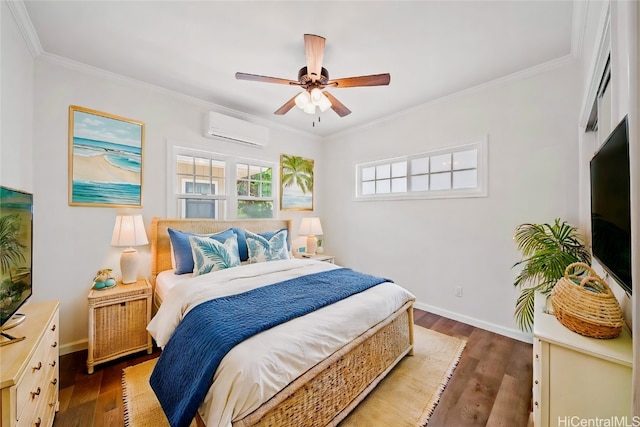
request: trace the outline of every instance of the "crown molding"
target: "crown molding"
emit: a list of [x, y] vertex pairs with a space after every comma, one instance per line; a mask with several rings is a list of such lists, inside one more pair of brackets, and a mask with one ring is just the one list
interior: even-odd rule
[[586, 25], [588, 5], [586, 1], [573, 0], [572, 26], [571, 47], [571, 54], [578, 59], [581, 55], [583, 44]]
[[196, 106], [266, 126], [272, 129], [279, 129], [316, 139], [320, 138], [313, 134], [279, 124], [260, 117], [219, 105], [212, 102], [188, 95], [156, 85], [132, 78], [60, 56], [43, 51], [37, 58], [38, 60], [76, 71], [119, 83], [142, 88], [167, 95]]
[[35, 58], [44, 52], [35, 29], [31, 21], [25, 5], [22, 0], [17, 0], [13, 1], [7, 1], [6, 3], [10, 10], [28, 48], [33, 58]]
[[326, 136], [325, 139], [329, 140], [337, 137], [341, 137], [352, 133], [361, 130], [376, 126], [382, 123], [400, 118], [443, 103], [466, 97], [478, 92], [489, 88], [504, 85], [516, 81], [525, 79], [542, 73], [569, 65], [576, 62], [577, 59], [572, 53], [564, 56], [493, 80], [465, 89], [398, 112], [364, 124], [339, 132]]

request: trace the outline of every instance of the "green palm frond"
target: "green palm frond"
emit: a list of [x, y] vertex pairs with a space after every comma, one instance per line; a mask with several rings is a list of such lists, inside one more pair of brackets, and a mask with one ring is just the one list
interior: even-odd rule
[[591, 261], [589, 252], [585, 246], [577, 229], [559, 219], [555, 219], [554, 224], [523, 224], [517, 227], [514, 235], [514, 239], [517, 247], [522, 253], [523, 259], [512, 266], [523, 268], [514, 281], [514, 286], [520, 289], [521, 293], [516, 303], [515, 315], [519, 328], [525, 331], [530, 331], [533, 323], [534, 307], [534, 298], [537, 291], [547, 295], [556, 283], [564, 274], [567, 265], [576, 262], [582, 262], [590, 265]]
[[313, 172], [314, 164], [313, 160], [308, 159], [298, 156], [282, 155], [282, 185], [285, 187], [297, 185], [304, 194], [313, 192]]
[[21, 221], [19, 214], [9, 214], [0, 218], [0, 268], [2, 272], [8, 272], [12, 266], [17, 264], [25, 260], [23, 250], [27, 247], [20, 242], [19, 236]]

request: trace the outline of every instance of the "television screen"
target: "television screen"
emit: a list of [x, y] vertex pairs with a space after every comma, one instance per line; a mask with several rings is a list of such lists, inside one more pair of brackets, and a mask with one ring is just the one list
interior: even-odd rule
[[0, 329], [10, 319], [32, 294], [32, 239], [33, 223], [32, 218], [33, 198], [32, 194], [0, 186]]
[[592, 251], [594, 256], [608, 273], [620, 284], [627, 293], [631, 294], [632, 288], [631, 265], [631, 229], [630, 206], [630, 177], [628, 132], [627, 117], [625, 117], [609, 136], [590, 162], [591, 192]]

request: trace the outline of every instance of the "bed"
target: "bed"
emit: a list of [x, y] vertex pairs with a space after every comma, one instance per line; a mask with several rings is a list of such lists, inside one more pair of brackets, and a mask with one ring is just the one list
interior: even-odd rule
[[[403, 357], [413, 352], [413, 296], [395, 284], [385, 282], [360, 293], [260, 333], [235, 346], [220, 363], [206, 396], [200, 404], [195, 419], [198, 426], [305, 426], [338, 425]], [[238, 286], [242, 289], [253, 289], [258, 281], [274, 282], [300, 275], [313, 275], [317, 273], [339, 273], [340, 267], [326, 262], [294, 259], [244, 265], [191, 278], [189, 274], [177, 275], [173, 273], [175, 267], [168, 229], [200, 234], [218, 233], [233, 228], [259, 233], [291, 228], [290, 220], [266, 220], [220, 221], [201, 219], [169, 219], [153, 218], [151, 232], [151, 280], [154, 291], [155, 322], [150, 331], [162, 347], [174, 330], [166, 313], [186, 308], [186, 302], [176, 300], [183, 298], [192, 302], [210, 298], [202, 293], [234, 293], [224, 287]], [[262, 363], [261, 351], [278, 362], [267, 372], [264, 366], [250, 367], [242, 364]], [[281, 347], [300, 346], [303, 357], [280, 353]], [[239, 372], [249, 372], [257, 376], [244, 385], [238, 380]], [[315, 340], [311, 348], [303, 347], [303, 340]], [[216, 280], [216, 286], [210, 286], [210, 280]]]

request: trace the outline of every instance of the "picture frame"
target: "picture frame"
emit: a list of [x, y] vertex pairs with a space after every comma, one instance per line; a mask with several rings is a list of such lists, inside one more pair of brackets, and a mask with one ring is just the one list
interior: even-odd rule
[[78, 106], [72, 105], [69, 108], [69, 188], [68, 201], [70, 206], [113, 207], [141, 208], [143, 203], [143, 162], [145, 127], [143, 122]]
[[280, 210], [285, 211], [313, 211], [314, 205], [314, 160], [294, 155], [281, 154], [280, 163], [280, 183], [281, 187], [280, 196]]

